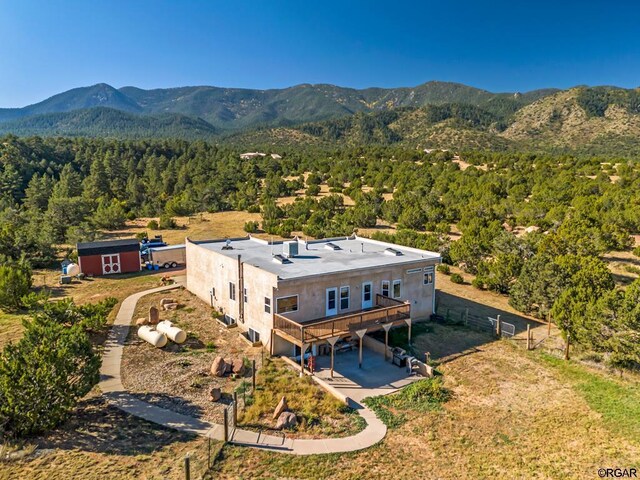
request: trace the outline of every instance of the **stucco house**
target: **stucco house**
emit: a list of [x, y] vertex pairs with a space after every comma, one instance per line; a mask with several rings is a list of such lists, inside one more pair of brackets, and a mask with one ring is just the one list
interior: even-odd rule
[[273, 354], [298, 355], [310, 346], [314, 349], [330, 346], [332, 354], [335, 342], [346, 337], [361, 338], [364, 332], [405, 324], [427, 318], [434, 312], [435, 296], [435, 267], [442, 259], [437, 253], [354, 236], [348, 237], [307, 241], [300, 240], [271, 242], [252, 237], [205, 241], [186, 240], [187, 274], [187, 289], [226, 315], [229, 322], [235, 323], [246, 332], [252, 341], [261, 341]]

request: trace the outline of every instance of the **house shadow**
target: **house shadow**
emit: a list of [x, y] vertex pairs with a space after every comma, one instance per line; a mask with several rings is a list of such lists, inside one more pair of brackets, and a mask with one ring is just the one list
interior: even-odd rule
[[142, 419], [128, 414], [112, 405], [102, 396], [81, 400], [70, 418], [57, 429], [42, 436], [31, 440], [39, 446], [36, 452], [50, 449], [73, 450], [114, 455], [134, 456], [144, 454], [150, 454], [171, 444], [191, 441], [197, 437], [191, 434], [174, 430]]
[[[417, 322], [412, 325], [412, 337], [410, 347], [408, 343], [408, 328], [404, 326], [392, 328], [389, 334], [389, 344], [405, 348], [421, 360], [425, 360], [425, 354], [428, 353], [431, 360], [438, 362], [444, 362], [482, 350], [482, 347], [496, 341], [495, 324], [489, 320], [500, 317], [504, 331], [512, 332], [516, 335], [526, 332], [527, 326], [547, 328], [545, 323], [527, 316], [518, 314], [443, 292], [437, 291], [436, 302], [437, 320], [433, 318], [424, 322]], [[375, 332], [374, 337], [384, 342], [384, 332]]]

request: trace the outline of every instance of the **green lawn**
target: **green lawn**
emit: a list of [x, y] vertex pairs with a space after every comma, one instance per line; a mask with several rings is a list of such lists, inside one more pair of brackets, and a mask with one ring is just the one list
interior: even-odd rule
[[614, 432], [624, 436], [633, 441], [640, 443], [640, 382], [631, 380], [620, 380], [606, 374], [598, 372], [587, 367], [573, 362], [568, 362], [550, 355], [542, 353], [539, 357], [543, 363], [553, 367], [554, 371], [571, 384], [574, 389], [579, 392], [591, 408], [601, 414], [606, 426]]

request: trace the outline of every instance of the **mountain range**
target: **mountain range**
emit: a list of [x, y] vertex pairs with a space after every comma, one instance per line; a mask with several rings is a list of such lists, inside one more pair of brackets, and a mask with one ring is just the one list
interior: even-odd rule
[[247, 144], [364, 144], [400, 144], [413, 147], [465, 149], [469, 148], [569, 150], [635, 152], [638, 148], [640, 132], [640, 92], [613, 87], [576, 87], [568, 90], [544, 89], [527, 92], [495, 93], [456, 83], [431, 81], [415, 87], [354, 89], [324, 84], [315, 85], [305, 84], [282, 89], [258, 90], [202, 86], [146, 90], [134, 87], [113, 88], [105, 83], [73, 89], [26, 107], [0, 109], [0, 132], [21, 135], [103, 136], [125, 138], [166, 137], [218, 140]]

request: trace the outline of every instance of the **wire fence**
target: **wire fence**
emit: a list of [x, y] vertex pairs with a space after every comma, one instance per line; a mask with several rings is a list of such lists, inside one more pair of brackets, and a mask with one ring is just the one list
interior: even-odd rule
[[495, 328], [488, 319], [488, 317], [482, 317], [470, 313], [468, 309], [461, 310], [440, 307], [436, 309], [436, 314], [433, 318], [434, 321], [446, 325], [455, 325], [464, 326], [472, 329], [490, 334], [495, 332]]

